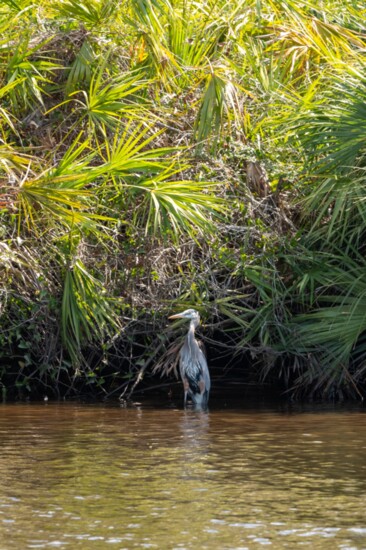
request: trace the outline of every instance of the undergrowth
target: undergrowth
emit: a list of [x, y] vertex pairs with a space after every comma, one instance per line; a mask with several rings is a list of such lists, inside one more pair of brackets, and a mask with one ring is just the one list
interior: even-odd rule
[[88, 393], [94, 396], [129, 395], [143, 375], [173, 373], [181, 329], [167, 326], [166, 318], [172, 311], [193, 306], [199, 310], [205, 326], [201, 334], [214, 354], [230, 364], [242, 364], [243, 376], [255, 383], [279, 379], [290, 395], [329, 398], [360, 397], [364, 394], [365, 373], [366, 285], [364, 260], [365, 204], [365, 10], [361, 2], [342, 0], [301, 3], [286, 1], [242, 1], [94, 0], [5, 0], [0, 8], [0, 382], [4, 395], [52, 395], [57, 397]]

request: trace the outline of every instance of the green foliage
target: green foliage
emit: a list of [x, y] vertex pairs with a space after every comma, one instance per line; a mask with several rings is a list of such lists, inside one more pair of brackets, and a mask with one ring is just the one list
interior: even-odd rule
[[66, 95], [70, 95], [75, 89], [84, 85], [86, 89], [90, 84], [92, 77], [92, 66], [95, 60], [95, 53], [91, 42], [86, 38], [83, 42], [80, 48], [76, 55], [74, 60], [70, 67], [67, 82], [65, 88]]
[[146, 211], [146, 232], [151, 228], [156, 235], [159, 230], [172, 228], [174, 234], [195, 228], [205, 231], [209, 231], [213, 229], [207, 216], [208, 210], [214, 214], [224, 210], [224, 203], [212, 193], [208, 194], [210, 184], [206, 182], [198, 182], [173, 179], [177, 171], [169, 167], [158, 175], [152, 178], [145, 180], [134, 186], [136, 190], [145, 192], [146, 198], [143, 203]]
[[86, 341], [91, 341], [96, 337], [100, 339], [103, 335], [108, 336], [113, 336], [115, 332], [121, 329], [116, 309], [106, 294], [102, 283], [88, 272], [84, 264], [80, 260], [76, 260], [68, 267], [64, 281], [61, 315], [62, 323], [62, 337], [65, 346], [75, 364], [79, 363], [82, 346]]
[[365, 10], [360, 2], [330, 0], [325, 2], [261, 1], [126, 0], [41, 1], [7, 0], [1, 4], [0, 32], [0, 274], [0, 386], [31, 392], [47, 386], [60, 393], [77, 391], [76, 382], [103, 394], [121, 379], [127, 385], [140, 369], [158, 360], [170, 335], [160, 333], [173, 302], [197, 307], [234, 354], [246, 352], [259, 364], [249, 369], [252, 378], [280, 377], [289, 392], [327, 396], [360, 395], [365, 388], [365, 279], [364, 275], [365, 197]]
[[[146, 82], [140, 81], [140, 74], [127, 73], [104, 81], [106, 60], [96, 70], [91, 78], [88, 91], [81, 91], [80, 96], [76, 101], [81, 107], [81, 113], [88, 118], [89, 124], [93, 132], [98, 130], [105, 136], [107, 129], [114, 130], [119, 123], [122, 116], [132, 116], [135, 118], [143, 118], [143, 103], [137, 99], [136, 93], [146, 87]], [[73, 92], [72, 96], [79, 92]]]
[[29, 108], [44, 107], [44, 101], [43, 97], [54, 73], [62, 67], [40, 51], [49, 43], [49, 39], [40, 41], [33, 47], [30, 42], [30, 35], [25, 37], [21, 36], [19, 42], [3, 48], [1, 55], [3, 63], [5, 69], [4, 80], [8, 87], [7, 96], [14, 114], [20, 114]]
[[117, 7], [117, 0], [83, 0], [82, 2], [74, 0], [61, 0], [50, 4], [56, 12], [62, 16], [68, 19], [72, 18], [79, 22], [82, 22], [92, 27], [107, 23], [109, 18], [113, 15]]

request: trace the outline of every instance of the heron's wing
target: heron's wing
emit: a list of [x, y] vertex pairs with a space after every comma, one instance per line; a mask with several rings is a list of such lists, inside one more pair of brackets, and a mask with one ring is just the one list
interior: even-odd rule
[[202, 364], [201, 369], [202, 367], [202, 376], [204, 381], [205, 391], [209, 392], [210, 390], [211, 384], [209, 371], [206, 358], [204, 354], [202, 352], [202, 354], [204, 361]]
[[172, 373], [178, 378], [178, 371], [177, 366], [180, 355], [180, 351], [183, 345], [182, 341], [174, 341], [166, 350], [161, 357], [152, 370], [153, 374], [160, 372], [161, 376], [166, 376]]
[[199, 346], [197, 341], [195, 340], [190, 342], [186, 341], [183, 346], [180, 353], [180, 372], [182, 379], [187, 379], [191, 390], [194, 393], [202, 393], [210, 390], [210, 378], [206, 358]]
[[202, 349], [200, 349], [199, 358], [200, 369], [203, 382], [204, 382], [205, 391], [209, 392], [211, 384], [210, 380], [210, 376], [207, 362], [206, 357]]

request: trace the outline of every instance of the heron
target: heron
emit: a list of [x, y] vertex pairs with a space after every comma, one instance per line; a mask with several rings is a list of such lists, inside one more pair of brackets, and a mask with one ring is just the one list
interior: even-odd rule
[[170, 316], [169, 319], [177, 319], [179, 318], [190, 319], [189, 329], [184, 343], [180, 351], [179, 366], [180, 364], [180, 373], [184, 388], [184, 406], [186, 406], [188, 397], [192, 400], [193, 404], [199, 407], [206, 407], [208, 402], [210, 387], [210, 376], [207, 363], [206, 358], [195, 337], [195, 329], [200, 323], [200, 317], [198, 312], [193, 309], [188, 309], [180, 313]]

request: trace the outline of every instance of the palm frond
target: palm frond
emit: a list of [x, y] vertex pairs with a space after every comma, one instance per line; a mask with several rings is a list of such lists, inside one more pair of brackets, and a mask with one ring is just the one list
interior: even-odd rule
[[89, 166], [96, 153], [91, 151], [85, 155], [84, 151], [90, 146], [88, 141], [80, 143], [78, 137], [74, 142], [66, 152], [56, 167], [51, 165], [47, 167], [40, 173], [30, 173], [30, 167], [18, 180], [17, 198], [19, 205], [18, 221], [19, 227], [23, 220], [28, 227], [32, 227], [36, 232], [38, 222], [42, 225], [47, 222], [47, 214], [51, 220], [60, 222], [68, 226], [79, 225], [84, 225], [91, 229], [96, 229], [96, 220], [107, 219], [96, 214], [90, 208], [92, 202], [96, 202], [97, 198], [87, 186], [98, 177], [97, 169]]
[[213, 144], [214, 149], [223, 130], [224, 121], [230, 124], [231, 119], [238, 123], [237, 126], [242, 126], [242, 113], [238, 96], [238, 89], [236, 85], [228, 76], [224, 67], [213, 68], [207, 79], [205, 90], [201, 99], [200, 106], [195, 123], [195, 130], [194, 137], [198, 144], [198, 151], [202, 151], [203, 144], [211, 139]]
[[[174, 235], [178, 235], [182, 232], [187, 232], [194, 235], [195, 231], [203, 232], [213, 230], [212, 216], [217, 218], [224, 210], [224, 202], [209, 190], [217, 185], [206, 182], [198, 182], [187, 180], [177, 180], [173, 178], [181, 170], [170, 167], [154, 177], [140, 180], [134, 184], [128, 184], [129, 189], [142, 198], [142, 203], [137, 212], [138, 219], [144, 219], [147, 233], [150, 229], [156, 234], [171, 229]], [[142, 218], [140, 212], [144, 212]]]
[[68, 19], [72, 18], [87, 25], [94, 26], [98, 26], [107, 23], [109, 19], [113, 14], [117, 7], [117, 0], [84, 0], [80, 1], [72, 0], [62, 0], [55, 2], [53, 7], [56, 12], [62, 16]]
[[83, 116], [87, 117], [91, 129], [99, 131], [105, 136], [107, 129], [114, 131], [120, 122], [122, 117], [132, 117], [141, 120], [148, 117], [144, 113], [144, 105], [147, 103], [143, 96], [143, 92], [147, 86], [147, 82], [142, 80], [139, 72], [127, 72], [116, 77], [112, 77], [106, 78], [105, 70], [107, 62], [107, 57], [93, 73], [88, 90], [79, 92], [73, 92], [70, 97], [77, 95], [77, 102], [81, 107]]
[[36, 105], [44, 107], [44, 96], [47, 86], [52, 83], [51, 77], [62, 68], [60, 64], [48, 57], [41, 51], [51, 38], [44, 39], [35, 45], [31, 44], [29, 36], [21, 36], [19, 42], [15, 45], [5, 45], [3, 56], [7, 49], [8, 56], [5, 79], [8, 87], [6, 96], [10, 102], [15, 113], [20, 111], [25, 108], [31, 108]]
[[93, 47], [90, 41], [86, 38], [83, 42], [70, 68], [65, 88], [66, 95], [68, 95], [77, 89], [81, 88], [84, 83], [85, 87], [89, 85], [92, 77], [92, 65], [96, 58]]
[[107, 336], [112, 336], [121, 329], [114, 303], [107, 295], [101, 281], [94, 277], [80, 260], [75, 260], [67, 271], [65, 276], [63, 292], [61, 318], [62, 335], [64, 343], [73, 361], [77, 364], [80, 359], [81, 346], [95, 338], [101, 341]]

